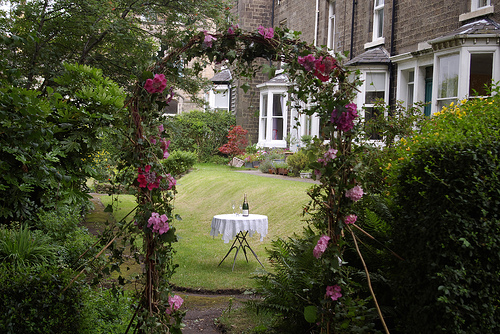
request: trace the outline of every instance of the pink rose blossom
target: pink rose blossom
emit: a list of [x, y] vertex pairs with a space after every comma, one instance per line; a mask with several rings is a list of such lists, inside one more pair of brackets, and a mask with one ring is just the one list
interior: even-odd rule
[[230, 25], [232, 26], [228, 28], [228, 34], [232, 35], [236, 33], [235, 32], [239, 27], [239, 25], [235, 24], [237, 25]]
[[150, 190], [154, 189], [159, 187], [160, 179], [161, 181], [162, 177], [158, 175], [153, 171], [151, 171], [151, 167], [150, 165], [146, 165], [144, 169], [140, 168], [138, 170], [138, 175], [137, 179], [139, 183], [139, 187], [143, 188], [147, 188], [146, 187]]
[[167, 174], [166, 177], [165, 177], [168, 183], [168, 186], [166, 190], [170, 190], [171, 189], [176, 185], [176, 181], [174, 177], [170, 174]]
[[350, 103], [345, 106], [346, 110], [344, 112], [334, 109], [331, 115], [331, 122], [337, 125], [338, 128], [343, 131], [347, 131], [351, 130], [354, 126], [354, 119], [358, 117], [356, 104]]
[[147, 79], [145, 83], [144, 88], [147, 92], [151, 94], [156, 93], [161, 93], [165, 89], [167, 85], [167, 81], [164, 74], [156, 74], [153, 79]]
[[330, 239], [330, 237], [326, 235], [322, 235], [318, 241], [317, 245], [315, 246], [313, 250], [313, 254], [317, 259], [325, 252], [328, 245], [328, 243]]
[[346, 192], [346, 196], [355, 202], [361, 199], [364, 193], [363, 194], [363, 190], [360, 186], [356, 186], [350, 189]]
[[181, 306], [183, 302], [183, 300], [180, 296], [176, 295], [172, 296], [174, 297], [169, 296], [168, 300], [169, 304], [169, 308], [166, 309], [166, 313], [169, 314], [170, 314], [174, 311], [178, 310]]
[[260, 34], [266, 39], [270, 39], [274, 37], [274, 30], [272, 27], [268, 28], [264, 28], [261, 24], [258, 29], [259, 34]]
[[315, 67], [315, 61], [316, 59], [314, 55], [310, 54], [304, 57], [298, 57], [298, 63], [304, 67], [306, 71], [312, 71]]
[[203, 32], [205, 36], [204, 38], [204, 42], [203, 43], [206, 47], [211, 48], [213, 44], [213, 40], [214, 41], [218, 39], [216, 38], [210, 34], [205, 30]]
[[166, 139], [162, 138], [160, 141], [160, 147], [162, 148], [163, 152], [163, 158], [166, 159], [168, 158], [170, 154], [169, 155], [168, 148], [169, 146], [171, 141], [169, 140], [167, 141]]
[[344, 222], [349, 225], [350, 224], [354, 224], [356, 222], [357, 218], [357, 216], [353, 214], [349, 214], [351, 215], [346, 216]]
[[343, 295], [339, 292], [341, 291], [341, 287], [339, 285], [335, 285], [333, 286], [327, 286], [326, 291], [326, 295], [327, 299], [329, 297], [334, 301], [338, 300]]
[[151, 228], [154, 233], [162, 234], [167, 232], [170, 228], [168, 222], [168, 218], [165, 214], [159, 215], [159, 213], [157, 213], [153, 212], [148, 220], [148, 227]]
[[158, 126], [158, 130], [160, 134], [164, 131], [164, 126], [165, 125], [161, 124]]

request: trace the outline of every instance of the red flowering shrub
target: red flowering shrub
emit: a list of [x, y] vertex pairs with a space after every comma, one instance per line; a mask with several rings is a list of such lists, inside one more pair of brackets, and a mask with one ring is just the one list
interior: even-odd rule
[[244, 129], [240, 126], [232, 126], [227, 136], [228, 142], [219, 148], [219, 151], [230, 156], [240, 155], [245, 153], [245, 149], [248, 144], [248, 141], [246, 136], [249, 131]]

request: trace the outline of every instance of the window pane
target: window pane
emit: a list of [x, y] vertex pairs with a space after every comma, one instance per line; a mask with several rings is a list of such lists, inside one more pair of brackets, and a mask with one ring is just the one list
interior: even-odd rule
[[262, 114], [261, 112], [262, 117], [267, 117], [267, 115], [268, 95], [266, 94], [264, 95], [262, 95]]
[[273, 125], [272, 136], [272, 140], [283, 140], [283, 118], [273, 118]]
[[215, 100], [214, 104], [215, 102], [214, 108], [217, 109], [228, 109], [229, 107], [228, 91], [226, 90], [222, 90], [220, 91], [214, 91]]
[[438, 98], [456, 97], [458, 93], [458, 84], [459, 62], [459, 54], [454, 54], [452, 55], [446, 56], [439, 58], [439, 74], [438, 83], [439, 85]]
[[493, 54], [471, 54], [470, 69], [470, 83], [469, 96], [487, 96], [487, 87], [489, 88], [491, 86], [492, 76]]
[[273, 116], [283, 116], [282, 101], [282, 95], [276, 94], [274, 95], [273, 96]]
[[375, 7], [377, 7], [381, 5], [384, 5], [384, 0], [376, 0], [375, 5]]
[[385, 73], [369, 72], [366, 75], [366, 91], [385, 91]]
[[377, 28], [376, 26], [377, 32], [376, 37], [382, 37], [383, 35], [383, 31], [384, 13], [383, 8], [376, 12], [377, 20]]
[[379, 99], [385, 100], [385, 92], [383, 91], [381, 92], [366, 92], [365, 99], [365, 104], [373, 104]]
[[[368, 123], [370, 120], [379, 115], [379, 111], [372, 107], [365, 107], [365, 123]], [[367, 131], [367, 135], [369, 139], [375, 140], [379, 140], [382, 138], [380, 134], [370, 129], [364, 129]]]

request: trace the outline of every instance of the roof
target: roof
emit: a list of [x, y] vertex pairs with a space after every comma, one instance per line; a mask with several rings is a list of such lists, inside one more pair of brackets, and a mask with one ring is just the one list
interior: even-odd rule
[[261, 84], [257, 85], [257, 88], [260, 88], [268, 86], [284, 86], [288, 85], [290, 81], [289, 80], [288, 76], [284, 73], [280, 73], [268, 81]]
[[481, 18], [481, 19], [474, 21], [464, 25], [453, 31], [435, 39], [429, 41], [430, 45], [448, 40], [457, 38], [478, 37], [478, 35], [494, 35], [500, 38], [500, 24], [488, 18]]
[[228, 69], [223, 69], [215, 74], [210, 80], [215, 83], [227, 83], [231, 81], [232, 79], [231, 71]]
[[370, 49], [346, 62], [345, 65], [348, 66], [356, 66], [366, 64], [390, 64], [390, 55], [388, 51], [384, 48], [380, 46], [372, 49]]

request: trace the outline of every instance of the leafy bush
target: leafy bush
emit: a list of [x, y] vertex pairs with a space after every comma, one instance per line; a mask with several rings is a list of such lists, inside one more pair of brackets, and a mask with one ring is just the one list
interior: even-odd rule
[[235, 116], [227, 111], [219, 110], [217, 111], [193, 111], [172, 117], [166, 118], [164, 122], [166, 132], [171, 140], [170, 150], [178, 150], [196, 152], [199, 162], [207, 162], [211, 156], [219, 154], [218, 148], [227, 142], [227, 135], [230, 127], [236, 124]]
[[247, 145], [248, 141], [246, 137], [248, 130], [243, 129], [241, 126], [232, 126], [227, 136], [228, 142], [220, 147], [219, 150], [222, 153], [227, 155], [231, 157], [243, 154]]
[[287, 158], [287, 162], [294, 174], [297, 175], [302, 170], [307, 169], [309, 162], [308, 156], [307, 155], [303, 150], [299, 150], [299, 151], [295, 153]]
[[53, 333], [68, 334], [78, 333], [84, 320], [82, 287], [77, 281], [64, 291], [75, 275], [74, 270], [52, 267], [25, 268], [14, 272], [4, 264], [0, 271], [0, 314], [0, 332], [8, 334], [43, 333]]
[[[273, 271], [256, 277], [258, 285], [257, 291], [266, 297], [260, 301], [250, 302], [251, 306], [259, 311], [269, 312], [275, 316], [277, 327], [288, 333], [319, 333], [321, 328], [317, 325], [318, 319], [333, 315], [334, 333], [378, 333], [374, 328], [374, 321], [377, 316], [374, 309], [368, 307], [369, 300], [358, 297], [360, 287], [352, 278], [358, 270], [344, 265], [342, 272], [337, 260], [327, 268], [314, 258], [313, 249], [319, 239], [310, 229], [306, 229], [303, 236], [285, 239], [279, 239], [272, 241], [272, 248], [268, 250], [270, 262], [273, 266]], [[326, 286], [331, 284], [327, 281], [323, 281], [324, 278], [337, 279], [343, 282], [342, 295], [338, 303], [325, 302], [324, 298]], [[336, 271], [330, 268], [337, 267]]]
[[188, 171], [197, 161], [197, 157], [195, 153], [186, 151], [173, 151], [167, 159], [161, 160], [162, 165], [165, 167], [166, 171], [175, 177], [177, 177], [182, 174]]
[[435, 146], [423, 146], [415, 152], [410, 162], [403, 165], [400, 171], [398, 191], [395, 200], [397, 208], [394, 230], [394, 250], [406, 260], [395, 267], [394, 272], [398, 289], [396, 302], [400, 313], [401, 325], [406, 333], [492, 333], [500, 331], [500, 309], [499, 305], [500, 287], [500, 259], [498, 255], [500, 251], [500, 140], [489, 143], [476, 144], [469, 142], [450, 143], [445, 142]]
[[67, 206], [62, 206], [54, 210], [52, 210], [39, 213], [39, 218], [34, 226], [46, 235], [51, 238], [53, 244], [59, 246], [59, 253], [64, 263], [68, 266], [76, 268], [97, 253], [99, 249], [91, 249], [92, 245], [96, 242], [97, 238], [89, 233], [85, 227], [78, 226], [81, 220], [79, 212], [75, 207]]
[[60, 248], [52, 243], [51, 239], [47, 236], [38, 232], [32, 232], [26, 227], [21, 227], [19, 230], [0, 228], [0, 258], [1, 262], [7, 263], [16, 269], [33, 266], [39, 266], [45, 264], [55, 264], [58, 252]]
[[114, 293], [109, 289], [98, 289], [94, 290], [88, 289], [84, 295], [85, 311], [85, 320], [80, 331], [83, 334], [97, 334], [120, 333], [125, 333], [129, 323], [133, 316], [134, 311], [133, 302], [129, 292], [119, 293]]

